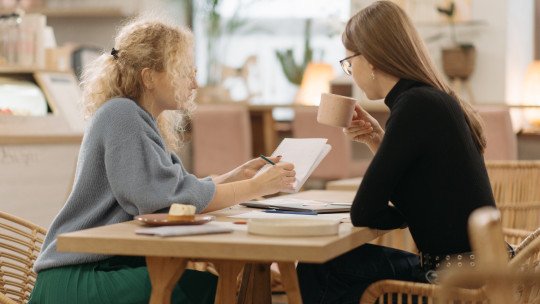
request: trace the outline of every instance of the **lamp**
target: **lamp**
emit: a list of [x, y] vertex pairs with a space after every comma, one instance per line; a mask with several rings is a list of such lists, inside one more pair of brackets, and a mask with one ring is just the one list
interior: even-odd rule
[[[536, 60], [531, 63], [528, 68], [525, 77], [523, 96], [524, 105], [540, 107], [540, 60]], [[540, 109], [527, 109], [525, 112], [525, 117], [527, 121], [531, 125], [536, 128], [540, 128]]]
[[310, 62], [307, 66], [303, 76], [300, 88], [295, 99], [295, 103], [306, 105], [318, 105], [320, 101], [320, 97], [322, 93], [328, 93], [330, 90], [330, 82], [334, 76], [334, 72], [332, 66], [326, 63], [316, 62]]

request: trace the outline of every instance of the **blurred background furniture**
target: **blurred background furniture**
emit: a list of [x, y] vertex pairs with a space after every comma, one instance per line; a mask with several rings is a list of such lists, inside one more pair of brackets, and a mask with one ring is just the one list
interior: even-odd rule
[[502, 214], [502, 224], [504, 228], [519, 229], [530, 231], [534, 230], [540, 226], [540, 161], [487, 161], [486, 166], [497, 206]]
[[540, 201], [540, 176], [540, 161], [487, 161], [486, 166], [494, 194], [495, 200], [499, 202], [517, 202]]
[[517, 137], [514, 131], [510, 114], [508, 107], [500, 106], [475, 106], [485, 125], [484, 130], [487, 142], [487, 146], [484, 155], [485, 160], [516, 160], [518, 157]]
[[329, 143], [333, 148], [313, 173], [310, 178], [315, 179], [319, 179], [327, 181], [340, 179], [363, 175], [370, 161], [358, 161], [353, 159], [352, 152], [352, 143], [344, 134], [341, 128], [331, 127], [317, 123], [317, 115], [318, 107], [304, 106], [306, 107], [295, 107], [295, 115], [292, 124], [292, 133], [294, 138], [327, 138]]
[[46, 231], [45, 229], [23, 219], [4, 212], [0, 211], [0, 303], [5, 304], [18, 304], [27, 303], [36, 279], [36, 274], [32, 269], [35, 261], [41, 249]]
[[225, 104], [202, 104], [198, 106], [197, 110], [192, 119], [192, 126], [193, 138], [192, 142], [193, 156], [193, 170], [196, 175], [200, 177], [216, 174], [223, 174], [244, 163], [252, 158], [252, 151], [251, 128], [248, 109], [245, 105], [229, 103]]
[[79, 150], [84, 130], [84, 123], [77, 99], [80, 93], [78, 84], [73, 74], [69, 72], [58, 72], [38, 70], [30, 68], [0, 68], [0, 76], [24, 80], [35, 84], [43, 91], [47, 104], [45, 114], [38, 116], [16, 115], [0, 115], [0, 186], [1, 210], [27, 219], [32, 222], [47, 228], [62, 207], [71, 189]]
[[358, 188], [361, 183], [362, 179], [362, 177], [354, 177], [356, 178], [340, 179], [341, 180], [330, 181], [326, 183], [326, 190], [332, 190], [351, 191], [357, 191]]
[[[276, 148], [279, 142], [278, 133], [276, 129], [276, 122], [273, 117], [273, 110], [278, 106], [272, 105], [258, 105], [248, 104], [249, 112], [249, 116], [251, 124], [253, 155], [258, 156], [261, 154], [270, 155]], [[283, 107], [290, 107], [290, 105], [286, 105]]]

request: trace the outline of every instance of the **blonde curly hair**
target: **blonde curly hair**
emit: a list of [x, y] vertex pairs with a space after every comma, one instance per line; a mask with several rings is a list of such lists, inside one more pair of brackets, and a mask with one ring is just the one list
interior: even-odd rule
[[193, 34], [187, 29], [168, 24], [163, 21], [149, 20], [140, 17], [130, 22], [121, 28], [116, 36], [114, 49], [119, 50], [114, 56], [109, 53], [104, 53], [86, 66], [83, 71], [81, 84], [83, 93], [82, 97], [83, 109], [85, 118], [89, 118], [107, 101], [116, 97], [126, 97], [138, 102], [145, 91], [140, 72], [145, 68], [149, 68], [158, 72], [166, 72], [173, 85], [175, 98], [181, 110], [171, 111], [164, 111], [157, 119], [159, 129], [169, 150], [174, 150], [180, 147], [185, 122], [191, 115], [195, 107], [194, 96], [186, 97], [185, 89], [177, 85], [182, 77], [193, 76], [194, 71], [193, 46]]

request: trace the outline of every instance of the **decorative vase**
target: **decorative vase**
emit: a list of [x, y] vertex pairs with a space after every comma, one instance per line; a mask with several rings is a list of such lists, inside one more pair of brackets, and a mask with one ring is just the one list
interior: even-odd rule
[[442, 50], [443, 70], [447, 76], [451, 79], [457, 78], [462, 79], [467, 79], [471, 75], [474, 70], [476, 58], [476, 51], [474, 46], [456, 46], [458, 47], [447, 48]]

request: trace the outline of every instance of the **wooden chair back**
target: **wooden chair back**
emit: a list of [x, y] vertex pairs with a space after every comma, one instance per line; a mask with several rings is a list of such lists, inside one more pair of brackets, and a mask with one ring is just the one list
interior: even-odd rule
[[484, 155], [484, 160], [516, 160], [518, 157], [518, 151], [517, 136], [513, 129], [512, 121], [508, 107], [504, 106], [478, 106], [477, 104], [476, 108], [484, 123], [484, 131], [487, 143], [487, 146]]
[[193, 173], [200, 177], [225, 173], [253, 158], [251, 123], [248, 109], [246, 105], [229, 103], [231, 104], [199, 104], [192, 120], [192, 127]]
[[41, 249], [46, 231], [45, 229], [15, 216], [0, 211], [0, 303], [5, 304], [22, 303], [26, 303], [34, 286], [36, 275], [32, 268], [37, 257]]
[[295, 116], [292, 125], [293, 138], [327, 138], [328, 142], [332, 147], [332, 149], [310, 176], [309, 178], [325, 180], [335, 180], [359, 176], [363, 176], [370, 161], [359, 162], [353, 159], [352, 150], [352, 142], [346, 137], [341, 128], [333, 127], [324, 125], [317, 122], [317, 115], [318, 107], [299, 107], [295, 108]]

